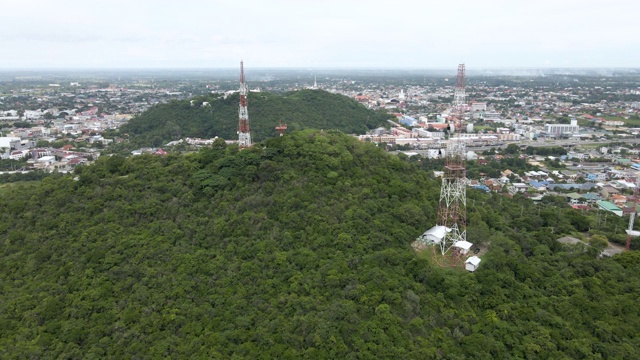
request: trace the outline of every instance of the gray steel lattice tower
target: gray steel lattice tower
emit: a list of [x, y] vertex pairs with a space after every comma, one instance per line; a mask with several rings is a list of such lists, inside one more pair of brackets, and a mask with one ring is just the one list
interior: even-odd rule
[[245, 82], [243, 66], [243, 60], [240, 64], [241, 69], [240, 78], [240, 91], [239, 114], [238, 139], [238, 144], [240, 148], [249, 148], [252, 144], [251, 140], [250, 127], [247, 106], [247, 99], [248, 91]]

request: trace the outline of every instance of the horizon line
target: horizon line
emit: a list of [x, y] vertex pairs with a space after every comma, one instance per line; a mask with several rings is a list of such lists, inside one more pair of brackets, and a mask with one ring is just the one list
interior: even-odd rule
[[[51, 67], [15, 68], [0, 68], [0, 72], [5, 71], [59, 71], [82, 70], [184, 70], [237, 70], [237, 66], [213, 67], [174, 67], [168, 66], [166, 67]], [[447, 70], [456, 69], [456, 67], [398, 67], [364, 66], [320, 66], [316, 67], [302, 66], [291, 66], [287, 67], [279, 66], [259, 66], [257, 67], [250, 67], [247, 69], [260, 70]], [[565, 69], [588, 70], [640, 70], [640, 66], [612, 66], [608, 67], [602, 66], [577, 66], [529, 67], [515, 67], [475, 67], [467, 68], [467, 70], [544, 70]]]

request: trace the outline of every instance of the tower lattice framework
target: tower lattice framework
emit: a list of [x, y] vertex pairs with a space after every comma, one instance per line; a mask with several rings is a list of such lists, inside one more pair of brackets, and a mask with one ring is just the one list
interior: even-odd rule
[[243, 65], [243, 60], [240, 63], [240, 88], [239, 115], [238, 138], [238, 144], [240, 148], [249, 148], [252, 144], [250, 130], [250, 126], [248, 114], [247, 104], [247, 100], [248, 90], [245, 81]]
[[437, 224], [450, 229], [445, 235], [444, 239], [439, 243], [441, 255], [445, 255], [458, 241], [466, 241], [466, 186], [465, 179], [466, 175], [465, 160], [465, 143], [460, 139], [450, 139], [445, 154], [445, 165], [441, 188]]

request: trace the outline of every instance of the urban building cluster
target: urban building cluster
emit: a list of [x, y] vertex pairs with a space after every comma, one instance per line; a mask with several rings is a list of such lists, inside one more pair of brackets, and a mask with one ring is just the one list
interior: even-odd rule
[[[386, 77], [363, 75], [352, 76], [341, 74], [323, 76], [311, 75], [305, 83], [299, 74], [290, 79], [278, 79], [268, 74], [251, 78], [257, 87], [275, 92], [302, 89], [317, 89], [346, 95], [369, 108], [393, 113], [396, 117], [387, 125], [359, 135], [360, 140], [401, 148], [428, 152], [428, 157], [439, 157], [450, 138], [462, 139], [467, 147], [478, 151], [511, 143], [530, 144], [545, 142], [584, 142], [636, 138], [640, 131], [640, 90], [631, 82], [623, 82], [610, 77], [569, 77], [552, 80], [541, 77], [525, 77], [503, 78], [482, 77], [460, 78], [460, 69], [457, 77], [409, 77], [390, 80]], [[0, 83], [0, 119], [2, 143], [0, 156], [7, 159], [33, 156], [28, 151], [40, 148], [53, 151], [44, 144], [72, 138], [74, 142], [83, 144], [84, 152], [96, 158], [101, 149], [121, 140], [114, 131], [133, 116], [157, 104], [205, 93], [237, 92], [237, 74], [214, 80], [155, 80], [151, 78], [128, 78], [122, 81], [112, 78], [108, 81], [79, 81], [75, 79], [45, 82], [26, 77], [15, 77], [12, 81]], [[241, 134], [250, 134], [247, 110], [238, 123], [244, 130]], [[197, 140], [198, 145], [208, 140]], [[185, 143], [196, 141], [187, 139]]]
[[[356, 94], [351, 96], [371, 108], [382, 108], [393, 112], [396, 118], [389, 129], [378, 128], [360, 137], [361, 140], [396, 145], [409, 145], [416, 148], [441, 148], [446, 146], [446, 142], [441, 141], [452, 135], [465, 138], [469, 146], [497, 145], [510, 141], [526, 141], [550, 139], [563, 139], [584, 140], [599, 138], [615, 134], [623, 138], [637, 136], [640, 129], [640, 105], [633, 101], [623, 101], [609, 102], [602, 100], [595, 103], [578, 102], [589, 99], [577, 95], [571, 96], [574, 102], [567, 102], [567, 93], [549, 93], [544, 96], [533, 90], [526, 92], [522, 89], [493, 89], [503, 91], [473, 91], [477, 101], [472, 101], [462, 107], [461, 122], [452, 123], [451, 119], [454, 115], [451, 103], [430, 102], [435, 98], [442, 97], [451, 99], [453, 89], [443, 90], [439, 93], [424, 94], [415, 87], [408, 91], [412, 96], [407, 97], [401, 88], [395, 97], [390, 97], [385, 93]], [[629, 91], [619, 90], [614, 93], [616, 98], [623, 97]]]
[[[158, 87], [151, 81], [142, 81], [130, 82], [124, 86], [90, 83], [84, 85], [79, 82], [72, 81], [64, 83], [27, 83], [19, 87], [15, 86], [0, 95], [0, 158], [16, 160], [29, 158], [28, 165], [22, 168], [62, 171], [68, 171], [78, 165], [92, 161], [99, 156], [100, 150], [112, 143], [122, 141], [118, 136], [103, 137], [104, 132], [117, 129], [134, 115], [144, 111], [152, 106], [174, 99], [186, 98], [191, 95], [178, 90], [174, 87]], [[71, 141], [77, 144], [82, 144], [83, 152], [63, 147], [55, 148], [50, 145], [62, 141]]]
[[[466, 155], [466, 160], [473, 160], [479, 165], [486, 165], [491, 161], [499, 162], [507, 157], [518, 157], [539, 170], [513, 171], [509, 168], [499, 169], [499, 174], [493, 177], [483, 173], [478, 174], [477, 178], [465, 177], [466, 186], [488, 192], [497, 192], [512, 196], [519, 194], [535, 201], [541, 200], [546, 195], [558, 195], [566, 197], [567, 203], [576, 209], [583, 210], [599, 209], [609, 211], [619, 216], [634, 212], [634, 205], [637, 200], [635, 195], [640, 175], [640, 151], [622, 147], [611, 149], [603, 147], [598, 150], [584, 151], [571, 151], [566, 155], [559, 156], [519, 155], [479, 155], [470, 150]], [[546, 162], [555, 162], [564, 169], [554, 170], [546, 166]], [[433, 176], [440, 177], [445, 173], [436, 169]], [[410, 157], [418, 154], [406, 152]]]

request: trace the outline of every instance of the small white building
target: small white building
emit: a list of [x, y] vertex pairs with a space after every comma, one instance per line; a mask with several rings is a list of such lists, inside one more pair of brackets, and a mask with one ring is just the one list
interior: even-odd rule
[[42, 156], [36, 160], [36, 162], [41, 163], [45, 163], [50, 164], [56, 161], [55, 156]]
[[452, 246], [456, 248], [457, 248], [460, 253], [460, 254], [465, 255], [470, 251], [470, 249], [473, 245], [473, 244], [467, 241], [458, 241]]
[[468, 258], [465, 262], [465, 268], [466, 270], [471, 272], [475, 272], [479, 266], [481, 260], [478, 256], [473, 256]]
[[9, 159], [14, 160], [18, 160], [22, 159], [28, 155], [30, 151], [26, 150], [14, 150], [16, 151], [12, 151], [9, 156]]
[[443, 226], [436, 225], [422, 234], [417, 240], [427, 244], [437, 244], [441, 243], [445, 236], [447, 232], [451, 232], [451, 229]]

